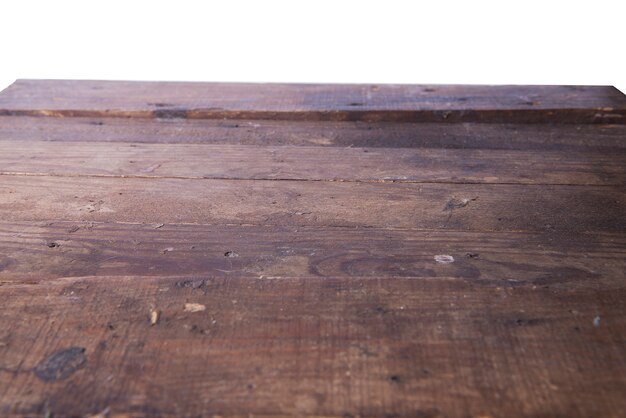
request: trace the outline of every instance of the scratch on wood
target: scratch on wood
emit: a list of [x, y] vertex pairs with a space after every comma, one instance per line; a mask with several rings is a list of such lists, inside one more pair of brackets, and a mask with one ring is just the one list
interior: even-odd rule
[[460, 199], [454, 198], [447, 202], [444, 208], [444, 211], [450, 211], [455, 209], [462, 208], [468, 206], [470, 202], [477, 200], [477, 198], [464, 198]]
[[154, 171], [160, 167], [162, 165], [159, 163], [146, 168], [141, 170], [141, 172], [146, 173], [150, 173]]

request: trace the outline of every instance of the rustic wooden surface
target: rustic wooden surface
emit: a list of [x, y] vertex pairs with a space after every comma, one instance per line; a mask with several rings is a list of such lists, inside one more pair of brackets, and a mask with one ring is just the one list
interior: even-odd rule
[[45, 81], [18, 81], [0, 96], [0, 416], [46, 417], [237, 416], [412, 417], [626, 417], [626, 98], [612, 87], [544, 86], [448, 86], [282, 85]]
[[256, 84], [147, 82], [20, 80], [8, 87], [0, 101], [0, 114], [11, 115], [82, 116], [107, 116], [170, 119], [174, 118], [205, 119], [260, 119], [299, 120], [423, 122], [445, 121], [450, 122], [484, 122], [513, 121], [517, 122], [626, 123], [626, 97], [613, 87], [605, 86], [500, 86], [376, 85]]

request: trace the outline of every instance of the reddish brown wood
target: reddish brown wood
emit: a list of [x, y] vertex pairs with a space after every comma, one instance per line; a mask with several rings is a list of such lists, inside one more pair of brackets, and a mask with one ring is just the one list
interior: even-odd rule
[[11, 140], [2, 141], [3, 146], [10, 148], [13, 152], [0, 155], [0, 175], [36, 175], [153, 178], [265, 180], [302, 180], [356, 182], [463, 183], [581, 185], [623, 185], [626, 179], [623, 153], [607, 153], [590, 150], [585, 151], [563, 150], [542, 152], [509, 150], [413, 148], [342, 147], [299, 146], [295, 147], [216, 144], [149, 144], [120, 143], [116, 145], [91, 141], [79, 142], [62, 142]]
[[0, 114], [11, 115], [142, 117], [165, 119], [189, 118], [194, 119], [255, 119], [333, 121], [442, 122], [477, 122], [624, 123], [626, 116], [626, 99], [616, 88], [608, 86], [532, 86], [346, 85], [289, 84], [202, 83], [82, 81], [52, 80], [19, 80], [0, 95]]
[[[67, 278], [39, 283], [19, 283], [0, 286], [0, 296], [5, 302], [0, 314], [3, 368], [0, 372], [2, 413], [30, 416], [94, 414], [109, 410], [109, 416], [244, 416], [251, 413], [262, 416], [498, 416], [620, 416], [625, 407], [623, 363], [624, 289], [577, 287], [574, 283], [556, 288], [530, 285], [507, 286], [483, 284], [460, 278], [286, 278], [275, 280], [201, 275], [189, 277], [105, 277]], [[57, 371], [52, 380], [32, 372], [45, 367]], [[190, 313], [185, 305], [201, 305], [205, 309]], [[151, 311], [160, 312], [156, 325], [150, 323]], [[61, 356], [64, 360], [52, 366], [51, 356]]]
[[158, 120], [134, 118], [70, 118], [11, 116], [0, 116], [0, 141], [9, 140], [29, 141], [167, 143], [242, 145], [302, 145], [326, 147], [424, 148], [446, 149], [493, 149], [502, 150], [597, 151], [609, 154], [626, 152], [626, 126], [617, 124], [548, 124], [422, 123], [310, 122], [263, 120], [250, 120], [242, 122], [237, 120], [183, 119]]
[[[141, 275], [162, 276], [176, 275], [191, 276], [209, 274], [213, 277], [277, 278], [298, 276], [313, 277], [457, 277], [477, 284], [511, 286], [529, 284], [533, 285], [619, 288], [626, 268], [626, 259], [620, 256], [626, 248], [626, 240], [622, 234], [591, 233], [575, 234], [551, 231], [545, 232], [500, 232], [426, 231], [382, 228], [353, 228], [256, 225], [143, 224], [100, 222], [62, 222], [49, 220], [42, 222], [13, 222], [0, 224], [0, 249], [4, 280], [8, 282], [26, 279], [44, 283], [47, 279], [68, 277]], [[437, 255], [449, 255], [454, 259], [451, 263], [437, 262]]]
[[0, 417], [283, 416], [354, 417], [619, 417], [626, 411], [626, 275], [626, 134], [624, 96], [610, 87], [281, 85], [46, 81], [18, 81], [0, 96]]
[[31, 176], [1, 176], [2, 205], [0, 211], [3, 221], [37, 221], [58, 220], [145, 223], [173, 223], [299, 226], [330, 226], [346, 228], [369, 227], [494, 231], [625, 232], [626, 220], [623, 216], [626, 203], [626, 191], [623, 187], [607, 186], [582, 186], [477, 184], [305, 181], [138, 178], [78, 177], [38, 175]]

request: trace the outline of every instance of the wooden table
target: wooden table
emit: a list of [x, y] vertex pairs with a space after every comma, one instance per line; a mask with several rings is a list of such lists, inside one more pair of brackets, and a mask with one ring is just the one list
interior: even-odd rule
[[211, 416], [446, 417], [624, 417], [626, 412], [626, 97], [612, 87], [542, 86], [287, 85], [19, 80], [0, 95], [0, 416]]

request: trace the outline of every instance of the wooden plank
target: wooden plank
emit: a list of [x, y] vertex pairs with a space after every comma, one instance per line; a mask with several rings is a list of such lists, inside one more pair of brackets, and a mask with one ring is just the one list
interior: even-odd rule
[[352, 85], [204, 83], [40, 80], [18, 80], [0, 95], [0, 114], [11, 115], [77, 116], [163, 118], [306, 120], [416, 122], [507, 122], [530, 123], [623, 123], [626, 119], [626, 96], [611, 86], [477, 86], [467, 85], [447, 86], [425, 85]]
[[103, 176], [229, 179], [291, 180], [382, 181], [455, 183], [561, 184], [592, 185], [626, 185], [626, 153], [608, 153], [569, 151], [542, 151], [474, 150], [415, 148], [404, 149], [340, 147], [327, 148], [306, 146], [257, 146], [214, 144], [151, 144], [84, 142], [61, 142], [6, 140], [0, 142], [0, 174], [40, 174], [70, 176]]
[[181, 280], [207, 274], [213, 277], [242, 277], [273, 279], [284, 277], [452, 277], [465, 278], [477, 284], [508, 286], [532, 285], [569, 288], [594, 287], [613, 288], [622, 286], [626, 267], [626, 236], [622, 234], [572, 234], [554, 233], [427, 231], [369, 228], [230, 226], [187, 224], [141, 224], [45, 221], [0, 223], [0, 278], [5, 282], [25, 280], [38, 282], [61, 277], [150, 275], [155, 276], [182, 276]]
[[242, 145], [301, 145], [327, 147], [437, 148], [458, 149], [549, 150], [624, 153], [626, 149], [626, 126], [622, 125], [487, 124], [465, 123], [454, 124], [438, 123], [414, 123], [316, 122], [257, 120], [240, 121], [226, 120], [164, 120], [113, 118], [50, 118], [19, 116], [0, 116], [0, 140], [45, 141], [83, 141], [154, 143], [200, 143]]
[[483, 286], [464, 278], [347, 278], [262, 280], [200, 276], [201, 285], [180, 285], [180, 278], [131, 277], [63, 278], [43, 284], [7, 284], [0, 287], [3, 308], [0, 312], [0, 414], [10, 416], [88, 415], [106, 411], [109, 416], [320, 416], [493, 417], [550, 416], [559, 417], [620, 416], [626, 408], [626, 363], [624, 359], [624, 288], [563, 288]]
[[609, 87], [543, 86], [483, 86], [259, 85], [241, 84], [31, 81], [25, 79], [0, 95], [0, 416], [238, 416], [415, 417], [620, 416], [626, 408], [625, 280], [626, 264], [626, 100], [624, 95]]
[[35, 221], [56, 220], [156, 223], [262, 224], [266, 225], [368, 227], [494, 231], [625, 232], [626, 192], [623, 187], [599, 186], [554, 186], [475, 184], [390, 183], [234, 180], [28, 176], [2, 176], [0, 187], [0, 218], [6, 221], [31, 220]]

